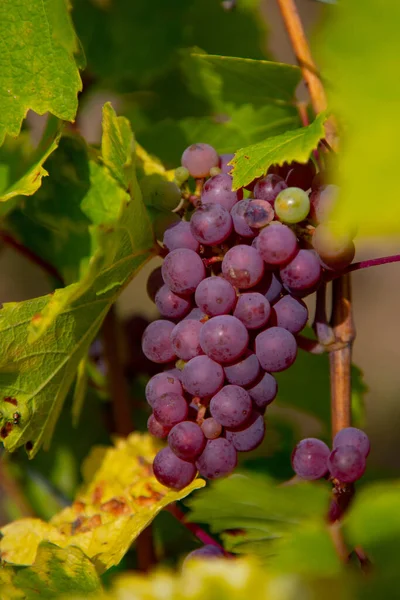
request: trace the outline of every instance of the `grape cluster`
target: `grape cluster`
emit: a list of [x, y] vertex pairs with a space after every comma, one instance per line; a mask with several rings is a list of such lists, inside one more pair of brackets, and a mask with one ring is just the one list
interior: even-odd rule
[[297, 444], [292, 455], [292, 466], [297, 475], [303, 479], [314, 480], [324, 477], [329, 473], [330, 477], [342, 483], [351, 483], [361, 478], [366, 468], [366, 459], [370, 450], [370, 443], [367, 435], [362, 431], [352, 426], [341, 430], [335, 437], [333, 441], [333, 448], [332, 452], [327, 445], [319, 439], [313, 438], [304, 439]]
[[190, 175], [202, 184], [201, 196], [189, 195], [181, 220], [165, 231], [163, 243], [166, 253], [161, 270], [161, 282], [155, 290], [160, 273], [151, 274], [148, 289], [162, 317], [148, 326], [142, 338], [142, 349], [147, 358], [163, 366], [165, 370], [151, 378], [146, 389], [146, 398], [153, 410], [148, 422], [148, 430], [158, 438], [168, 438], [168, 445], [159, 452], [154, 461], [154, 474], [161, 483], [177, 490], [189, 484], [198, 472], [211, 480], [231, 473], [237, 464], [237, 452], [248, 452], [261, 444], [265, 435], [264, 412], [277, 395], [277, 383], [273, 374], [287, 369], [294, 363], [297, 353], [296, 335], [305, 327], [309, 312], [302, 299], [318, 287], [325, 269], [343, 268], [354, 256], [353, 241], [342, 233], [338, 235], [329, 224], [336, 188], [313, 183], [317, 171], [312, 161], [305, 165], [296, 163], [272, 168], [266, 176], [255, 181], [245, 190], [232, 191], [231, 162], [233, 155], [220, 155], [208, 144], [195, 144], [185, 150], [175, 176], [177, 184], [188, 190]]

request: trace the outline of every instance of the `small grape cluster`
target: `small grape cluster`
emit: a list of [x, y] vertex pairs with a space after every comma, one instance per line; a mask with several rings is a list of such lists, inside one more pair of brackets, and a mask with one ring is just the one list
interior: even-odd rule
[[361, 478], [366, 468], [366, 459], [370, 451], [370, 443], [367, 435], [359, 429], [352, 427], [347, 427], [338, 432], [333, 441], [333, 450], [331, 451], [327, 445], [319, 439], [313, 438], [304, 439], [297, 444], [292, 455], [292, 466], [296, 474], [303, 479], [312, 480], [323, 478], [329, 473], [330, 477], [337, 480], [341, 483], [352, 483]]
[[[195, 144], [185, 150], [175, 180], [185, 186], [190, 175], [202, 185], [201, 196], [190, 195], [182, 220], [165, 231], [163, 242], [166, 254], [161, 270], [162, 282], [154, 297], [156, 305], [163, 318], [150, 324], [145, 331], [142, 340], [142, 349], [147, 358], [166, 367], [165, 371], [154, 376], [147, 385], [146, 397], [153, 410], [148, 422], [148, 430], [158, 438], [168, 438], [168, 446], [158, 453], [154, 462], [154, 474], [160, 482], [177, 490], [189, 484], [198, 472], [204, 477], [213, 479], [232, 473], [237, 463], [237, 453], [253, 450], [262, 442], [265, 434], [264, 413], [277, 394], [277, 383], [273, 374], [287, 369], [294, 363], [297, 353], [296, 335], [305, 327], [309, 312], [301, 298], [316, 290], [326, 269], [341, 269], [353, 260], [354, 244], [347, 235], [336, 235], [328, 223], [337, 191], [335, 186], [322, 185], [312, 160], [306, 165], [295, 163], [271, 169], [266, 176], [253, 182], [247, 191], [233, 191], [229, 163], [234, 155], [220, 155], [208, 144]], [[153, 288], [157, 277], [155, 273], [150, 277]]]

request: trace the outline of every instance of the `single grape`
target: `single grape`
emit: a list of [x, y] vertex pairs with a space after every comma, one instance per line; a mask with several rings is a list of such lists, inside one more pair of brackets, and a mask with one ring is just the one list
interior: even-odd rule
[[[182, 372], [180, 369], [176, 368], [170, 368], [163, 372], [175, 377], [180, 383], [182, 379]], [[180, 391], [179, 393], [181, 393]]]
[[325, 224], [321, 224], [316, 227], [313, 235], [312, 242], [314, 248], [318, 253], [322, 261], [328, 268], [336, 270], [341, 270], [348, 266], [353, 261], [355, 253], [355, 246], [350, 236], [342, 231], [337, 231], [337, 228], [334, 229], [332, 225]]
[[269, 302], [261, 293], [255, 292], [249, 292], [240, 295], [233, 314], [237, 318], [245, 325], [247, 329], [258, 329], [267, 323], [271, 310]]
[[200, 331], [203, 325], [200, 321], [193, 319], [187, 319], [178, 323], [171, 332], [171, 339], [172, 345], [177, 356], [181, 359], [187, 361], [203, 353], [200, 345], [199, 338]]
[[197, 307], [192, 309], [184, 319], [184, 320], [191, 319], [200, 321], [207, 320], [208, 317], [207, 317], [206, 313], [199, 308], [198, 309]]
[[190, 174], [187, 168], [181, 166], [175, 169], [174, 178], [175, 182], [179, 187], [183, 185], [189, 178]]
[[158, 452], [154, 459], [153, 466], [154, 475], [161, 484], [174, 489], [178, 490], [182, 489], [191, 483], [194, 479], [196, 475], [196, 468], [192, 463], [184, 461], [177, 457], [168, 446]]
[[171, 449], [180, 459], [192, 462], [201, 454], [204, 449], [206, 443], [206, 439], [201, 428], [196, 423], [189, 421], [183, 421], [174, 426], [168, 434], [168, 444]]
[[211, 359], [207, 356], [202, 355], [192, 358], [185, 366], [182, 373], [182, 383], [185, 389], [191, 394], [202, 398], [213, 395], [223, 386], [224, 376], [223, 368], [216, 362]]
[[210, 400], [210, 410], [211, 414], [223, 427], [236, 428], [240, 427], [249, 419], [252, 408], [252, 403], [248, 392], [239, 386], [233, 385], [226, 385]]
[[147, 427], [151, 435], [157, 438], [162, 439], [167, 438], [170, 428], [163, 425], [157, 421], [153, 414], [151, 414], [147, 422]]
[[266, 408], [275, 398], [277, 394], [278, 390], [278, 385], [276, 380], [272, 374], [265, 372], [261, 379], [253, 386], [247, 390], [249, 394], [257, 408], [262, 410]]
[[288, 188], [280, 192], [275, 201], [274, 207], [275, 213], [282, 222], [294, 224], [304, 220], [307, 216], [310, 210], [310, 201], [306, 192], [297, 187], [288, 187]]
[[154, 303], [156, 294], [160, 288], [165, 284], [162, 277], [161, 266], [155, 268], [149, 276], [147, 282], [147, 286], [146, 290], [149, 297]]
[[181, 395], [183, 394], [182, 386], [179, 379], [173, 371], [164, 371], [166, 372], [159, 373], [153, 376], [148, 382], [145, 389], [145, 394], [147, 402], [153, 407], [156, 400], [167, 393], [171, 393]]
[[145, 356], [150, 360], [156, 363], [166, 363], [174, 360], [175, 355], [170, 338], [171, 333], [174, 327], [174, 324], [166, 320], [156, 320], [148, 325], [145, 330], [142, 337], [142, 350]]
[[244, 218], [246, 222], [251, 228], [256, 229], [260, 229], [264, 227], [274, 219], [274, 210], [269, 202], [259, 199], [254, 199], [249, 202], [246, 209], [244, 214]]
[[342, 446], [347, 445], [356, 447], [361, 453], [365, 457], [369, 456], [370, 448], [370, 443], [367, 435], [362, 430], [352, 427], [347, 427], [339, 431], [334, 438], [333, 443], [333, 449]]
[[202, 259], [192, 250], [183, 248], [174, 250], [165, 257], [162, 267], [162, 274], [164, 281], [172, 291], [178, 294], [189, 294], [194, 292], [201, 280], [205, 278], [206, 274], [205, 268]]
[[176, 183], [165, 179], [154, 173], [143, 178], [141, 182], [141, 188], [143, 199], [145, 204], [158, 210], [166, 212], [174, 210], [179, 204], [181, 200], [181, 191]]
[[304, 295], [314, 290], [321, 280], [322, 272], [321, 265], [317, 255], [314, 251], [310, 250], [301, 249], [297, 254], [293, 260], [284, 267], [280, 269], [280, 277], [285, 287], [292, 293], [299, 295]]
[[257, 285], [253, 287], [253, 291], [256, 291], [264, 295], [271, 305], [275, 303], [280, 297], [283, 290], [283, 286], [277, 275], [271, 271], [266, 270], [262, 279]]
[[256, 236], [256, 232], [249, 226], [245, 219], [245, 214], [248, 206], [250, 202], [249, 200], [241, 200], [235, 204], [231, 211], [231, 215], [233, 223], [233, 227], [236, 233], [241, 236], [247, 238], [253, 238]]
[[247, 351], [245, 356], [238, 361], [229, 365], [225, 365], [224, 370], [227, 381], [232, 384], [244, 387], [253, 383], [258, 377], [260, 370], [259, 362], [255, 354], [249, 351]]
[[311, 159], [306, 163], [299, 163], [294, 161], [288, 165], [289, 169], [286, 178], [286, 182], [289, 187], [297, 187], [303, 190], [308, 190], [311, 186], [314, 178], [316, 174], [316, 168], [314, 163]]
[[260, 232], [258, 238], [257, 249], [262, 258], [267, 264], [276, 265], [282, 265], [288, 262], [294, 258], [298, 251], [298, 246], [296, 237], [292, 230], [287, 226], [277, 222], [273, 222]]
[[190, 145], [183, 153], [181, 163], [183, 167], [187, 168], [191, 176], [195, 178], [200, 178], [208, 176], [211, 168], [219, 165], [219, 156], [213, 147], [204, 143]]
[[272, 308], [270, 323], [288, 330], [293, 334], [299, 333], [306, 325], [308, 318], [308, 311], [307, 307], [303, 301], [290, 295], [286, 295], [276, 302]]
[[303, 479], [310, 480], [315, 480], [324, 476], [328, 470], [328, 460], [330, 453], [328, 446], [320, 440], [315, 438], [307, 438], [300, 441], [296, 446], [292, 454], [292, 467], [296, 474]]
[[327, 185], [325, 186], [319, 186], [311, 193], [310, 200], [311, 209], [310, 212], [310, 216], [313, 221], [317, 223], [323, 223], [329, 221], [333, 212], [335, 206], [337, 202], [339, 194], [339, 187], [335, 185]]
[[219, 204], [206, 204], [198, 207], [192, 215], [190, 223], [191, 231], [193, 235], [201, 244], [211, 246], [220, 244], [228, 238], [232, 231], [233, 227], [232, 219], [229, 213], [224, 207]]
[[221, 435], [222, 431], [222, 427], [213, 417], [209, 417], [202, 422], [201, 428], [204, 434], [207, 439], [216, 439]]
[[196, 289], [195, 296], [196, 303], [200, 309], [209, 315], [216, 316], [229, 313], [234, 308], [237, 299], [235, 290], [231, 284], [224, 278], [216, 276], [212, 276], [207, 278], [200, 282]]
[[164, 233], [163, 242], [164, 246], [170, 251], [182, 248], [186, 248], [198, 253], [199, 247], [199, 243], [193, 236], [191, 232], [190, 223], [186, 221], [181, 221], [172, 224]]
[[255, 198], [259, 198], [263, 200], [267, 201], [273, 206], [276, 198], [280, 192], [288, 187], [286, 183], [283, 178], [278, 175], [272, 174], [268, 174], [267, 176], [257, 181], [254, 187], [254, 194]]
[[222, 271], [225, 278], [234, 286], [240, 289], [246, 289], [250, 288], [256, 284], [261, 280], [264, 270], [263, 260], [257, 251], [250, 246], [240, 244], [231, 248], [226, 254], [222, 262]]
[[161, 315], [170, 318], [182, 318], [189, 312], [192, 307], [192, 303], [190, 297], [179, 296], [170, 290], [168, 286], [165, 283], [158, 291], [155, 297], [155, 303]]
[[200, 332], [200, 344], [204, 352], [212, 359], [220, 363], [229, 363], [234, 361], [244, 354], [247, 348], [249, 338], [247, 330], [240, 320], [233, 316], [229, 315], [221, 315], [209, 319], [203, 326]]
[[201, 547], [189, 553], [186, 557], [183, 563], [184, 568], [191, 560], [196, 559], [196, 560], [200, 559], [204, 559], [209, 560], [209, 559], [222, 558], [224, 554], [223, 550], [217, 546], [209, 544]]
[[232, 178], [230, 175], [221, 173], [208, 179], [204, 185], [201, 196], [201, 204], [219, 204], [229, 211], [232, 209], [239, 199], [239, 193], [232, 191]]
[[234, 153], [228, 153], [226, 154], [221, 154], [220, 156], [220, 160], [219, 165], [222, 172], [222, 173], [226, 174], [230, 174], [230, 173], [234, 166], [227, 164], [232, 161], [234, 157]]
[[365, 457], [355, 446], [345, 445], [340, 445], [333, 450], [328, 459], [328, 466], [331, 476], [341, 482], [347, 483], [351, 483], [361, 478], [364, 473], [366, 465]]
[[157, 398], [153, 405], [154, 416], [158, 422], [167, 427], [171, 428], [178, 423], [186, 419], [188, 412], [188, 406], [186, 400], [182, 395], [172, 393], [168, 393], [158, 398]]
[[240, 429], [235, 431], [231, 430], [226, 430], [226, 438], [235, 448], [238, 452], [247, 452], [253, 450], [261, 444], [265, 436], [265, 424], [263, 416], [256, 411], [253, 411], [247, 423]]
[[237, 464], [237, 453], [233, 445], [224, 438], [221, 437], [216, 439], [207, 441], [205, 449], [196, 462], [196, 466], [201, 476], [205, 477], [209, 479], [214, 479], [228, 475], [234, 470]]
[[255, 342], [255, 346], [256, 354], [262, 368], [268, 372], [277, 372], [285, 370], [293, 364], [296, 358], [297, 352], [297, 343], [295, 337], [288, 331], [280, 327], [272, 327], [257, 335]]

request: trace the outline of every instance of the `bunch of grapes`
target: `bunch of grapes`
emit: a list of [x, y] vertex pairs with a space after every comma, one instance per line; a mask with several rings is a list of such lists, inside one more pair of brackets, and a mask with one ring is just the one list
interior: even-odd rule
[[329, 473], [330, 477], [337, 480], [341, 483], [352, 483], [361, 478], [366, 468], [366, 459], [370, 450], [370, 443], [367, 435], [362, 431], [352, 426], [341, 430], [335, 437], [333, 441], [333, 450], [331, 451], [327, 445], [319, 439], [313, 438], [303, 439], [295, 448], [292, 455], [292, 466], [296, 474], [303, 479], [314, 480], [324, 477]]
[[343, 269], [353, 260], [354, 244], [348, 236], [336, 232], [329, 222], [337, 190], [334, 186], [321, 186], [313, 161], [304, 165], [296, 163], [273, 169], [264, 177], [253, 182], [247, 190], [233, 191], [229, 163], [234, 155], [220, 155], [208, 144], [195, 144], [186, 149], [182, 157], [182, 165], [176, 172], [176, 182], [187, 190], [190, 175], [196, 181], [202, 195], [186, 194], [186, 207], [181, 212], [183, 219], [165, 231], [163, 242], [166, 255], [160, 272], [150, 275], [149, 290], [162, 317], [148, 326], [142, 338], [142, 349], [147, 358], [163, 366], [165, 370], [151, 378], [146, 389], [146, 398], [153, 410], [148, 422], [148, 430], [157, 438], [167, 438], [169, 444], [156, 455], [153, 472], [161, 484], [180, 490], [190, 483], [198, 473], [207, 478], [213, 479], [232, 473], [237, 463], [237, 453], [253, 450], [262, 442], [265, 435], [264, 412], [277, 395], [277, 384], [274, 373], [287, 369], [294, 363], [297, 353], [296, 335], [306, 326], [309, 314], [302, 298], [317, 289], [325, 269]]

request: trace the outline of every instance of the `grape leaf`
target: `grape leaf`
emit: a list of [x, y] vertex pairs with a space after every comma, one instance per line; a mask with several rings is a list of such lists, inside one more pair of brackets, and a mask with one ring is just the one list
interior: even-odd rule
[[326, 119], [326, 113], [321, 113], [309, 126], [289, 131], [278, 136], [271, 137], [260, 143], [240, 149], [236, 154], [232, 162], [233, 168], [233, 188], [237, 189], [249, 184], [255, 179], [264, 175], [272, 164], [276, 164], [280, 165], [286, 162], [296, 161], [299, 162], [307, 162], [313, 149], [317, 147], [319, 141], [325, 136], [324, 123]]
[[[30, 456], [34, 456], [42, 443], [49, 441], [66, 395], [73, 381], [79, 364], [84, 357], [107, 312], [119, 293], [135, 274], [153, 255], [153, 236], [150, 223], [141, 199], [140, 191], [132, 169], [130, 184], [131, 196], [114, 178], [107, 167], [91, 159], [88, 165], [88, 187], [82, 189], [81, 200], [82, 211], [89, 221], [90, 251], [81, 259], [81, 276], [79, 281], [57, 290], [51, 295], [19, 303], [6, 303], [0, 313], [0, 437], [9, 452], [26, 443]], [[114, 127], [117, 128], [126, 121], [114, 115]], [[20, 416], [18, 423], [14, 423], [13, 414], [17, 410]], [[104, 137], [110, 136], [110, 130], [105, 126]], [[114, 173], [121, 166], [113, 161]]]
[[140, 532], [144, 529], [165, 506], [186, 496], [192, 491], [205, 485], [203, 480], [197, 479], [181, 491], [170, 490], [158, 483], [153, 474], [151, 465], [159, 445], [147, 434], [133, 433], [126, 439], [116, 439], [114, 447], [94, 447], [83, 465], [84, 484], [78, 493], [73, 504], [53, 517], [49, 523], [36, 519], [27, 518], [12, 522], [1, 529], [0, 556], [7, 563], [29, 565], [34, 563], [40, 542], [44, 540], [63, 548], [78, 547], [91, 559], [100, 573], [114, 565], [118, 564]]
[[20, 130], [21, 124], [29, 108], [40, 114], [49, 111], [61, 119], [73, 121], [77, 110], [77, 94], [83, 88], [74, 54], [79, 53], [79, 43], [76, 37], [70, 17], [66, 0], [55, 0], [45, 3], [41, 0], [3, 0], [0, 5], [0, 87], [1, 91], [0, 112], [0, 146], [3, 142], [5, 135], [17, 136]]
[[3, 566], [0, 570], [0, 580], [2, 592], [7, 592], [4, 598], [10, 599], [33, 600], [39, 597], [50, 600], [63, 594], [83, 594], [91, 599], [93, 593], [101, 590], [101, 584], [93, 564], [78, 547], [60, 548], [48, 542], [40, 542], [34, 562], [30, 567], [14, 566]]
[[[345, 226], [356, 226], [361, 236], [398, 234], [400, 230], [400, 205], [397, 201], [398, 179], [398, 141], [400, 133], [400, 114], [398, 108], [400, 89], [399, 77], [394, 76], [398, 68], [397, 60], [400, 50], [400, 42], [397, 25], [400, 18], [400, 4], [395, 0], [386, 1], [384, 12], [375, 0], [366, 0], [359, 12], [356, 2], [340, 3], [327, 9], [326, 26], [321, 29], [317, 50], [321, 60], [323, 77], [330, 83], [327, 87], [331, 108], [340, 120], [340, 133], [342, 140], [337, 180], [342, 190], [336, 218]], [[383, 196], [386, 200], [380, 203], [378, 216], [376, 208], [377, 199]], [[357, 27], [353, 27], [356, 19]]]

